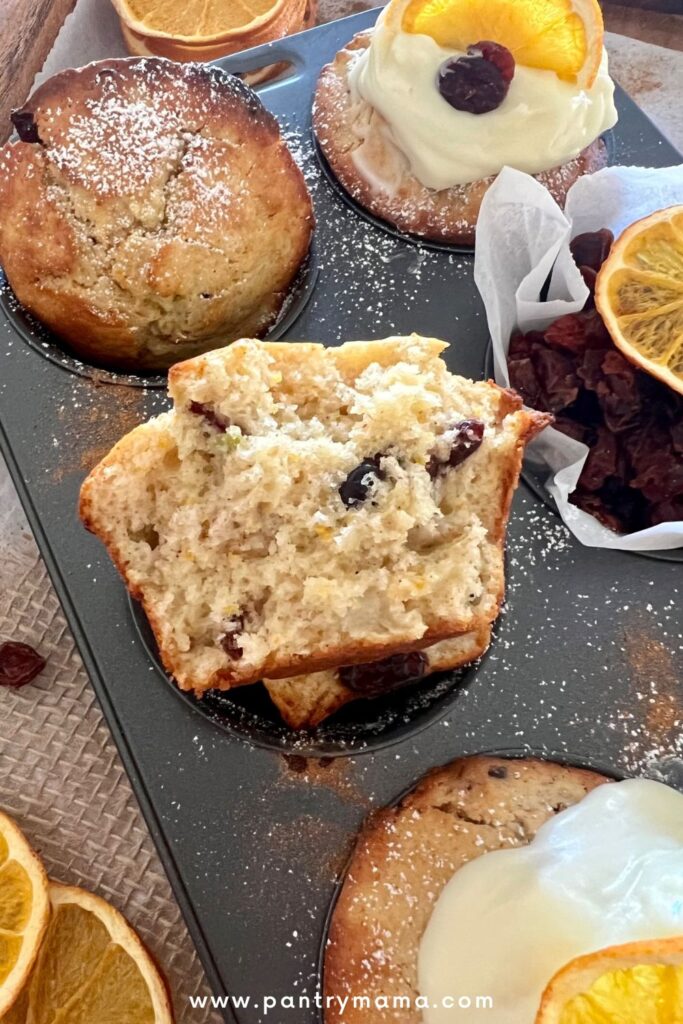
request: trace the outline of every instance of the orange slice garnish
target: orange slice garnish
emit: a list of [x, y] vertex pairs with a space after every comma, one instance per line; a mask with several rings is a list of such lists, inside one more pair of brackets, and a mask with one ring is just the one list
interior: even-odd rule
[[195, 0], [112, 0], [122, 21], [131, 32], [144, 36], [163, 38], [167, 37], [189, 44], [204, 44], [212, 42], [228, 41], [233, 36], [255, 33], [278, 16], [287, 5], [287, 0]]
[[614, 244], [598, 275], [595, 296], [596, 306], [615, 344], [628, 359], [675, 390], [683, 394], [683, 205], [659, 211], [635, 223], [625, 230]]
[[679, 1024], [683, 1019], [683, 936], [667, 939], [635, 942], [611, 947], [572, 960], [553, 977], [543, 994], [535, 1024], [659, 1024]]
[[18, 998], [36, 959], [49, 919], [48, 881], [42, 864], [17, 826], [9, 817], [0, 812], [0, 1020]]
[[578, 83], [583, 88], [590, 88], [599, 72], [603, 46], [603, 20], [598, 0], [410, 0], [402, 17], [403, 31], [428, 35], [443, 47], [465, 52], [468, 46], [483, 40], [489, 40], [503, 45], [511, 51], [516, 63], [532, 68], [553, 71], [562, 79]]
[[29, 981], [8, 1016], [2, 1019], [2, 1024], [115, 1024], [173, 1024], [173, 1016], [166, 985], [150, 955], [136, 934], [119, 912], [102, 899], [82, 889], [49, 883], [49, 897], [52, 910], [46, 934]]

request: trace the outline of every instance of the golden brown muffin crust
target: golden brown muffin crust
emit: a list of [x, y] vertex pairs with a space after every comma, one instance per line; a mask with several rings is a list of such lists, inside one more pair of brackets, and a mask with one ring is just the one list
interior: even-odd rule
[[33, 118], [39, 143], [13, 142], [0, 151], [0, 260], [18, 299], [85, 359], [130, 369], [162, 367], [245, 334], [262, 334], [274, 320], [308, 249], [313, 223], [311, 204], [303, 178], [281, 138], [277, 122], [246, 85], [216, 68], [152, 58], [107, 60], [56, 75], [37, 90], [21, 112]]

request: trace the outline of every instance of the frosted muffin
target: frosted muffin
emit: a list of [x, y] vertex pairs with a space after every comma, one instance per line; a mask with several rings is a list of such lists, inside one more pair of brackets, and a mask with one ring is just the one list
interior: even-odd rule
[[364, 208], [402, 230], [434, 241], [472, 244], [480, 204], [487, 188], [505, 164], [535, 175], [562, 205], [569, 187], [581, 175], [603, 167], [608, 157], [600, 135], [616, 123], [612, 83], [602, 42], [602, 20], [597, 2], [580, 0], [581, 13], [559, 18], [565, 0], [547, 0], [540, 23], [531, 17], [535, 0], [476, 0], [466, 6], [459, 0], [439, 4], [422, 0], [392, 0], [379, 17], [375, 30], [358, 34], [322, 72], [315, 96], [314, 127], [321, 148], [339, 182]]

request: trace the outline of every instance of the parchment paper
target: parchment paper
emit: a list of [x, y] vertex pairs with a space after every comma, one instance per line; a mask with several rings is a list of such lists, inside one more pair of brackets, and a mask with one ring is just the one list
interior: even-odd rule
[[[484, 302], [493, 345], [496, 382], [508, 386], [507, 354], [511, 334], [517, 326], [524, 331], [544, 328], [560, 316], [581, 310], [589, 293], [571, 256], [568, 241], [577, 234], [606, 227], [618, 235], [626, 226], [654, 211], [672, 205], [683, 204], [683, 165], [664, 169], [611, 167], [579, 179], [570, 189], [564, 213], [546, 189], [530, 176], [506, 166], [485, 196], [478, 221], [475, 257], [475, 280]], [[535, 470], [541, 473], [566, 525], [581, 542], [589, 546], [636, 550], [663, 550], [683, 546], [683, 521], [661, 524], [629, 535], [617, 535], [568, 501], [579, 477], [589, 448], [550, 427], [528, 447], [528, 456]], [[547, 302], [539, 301], [541, 289], [552, 271]]]

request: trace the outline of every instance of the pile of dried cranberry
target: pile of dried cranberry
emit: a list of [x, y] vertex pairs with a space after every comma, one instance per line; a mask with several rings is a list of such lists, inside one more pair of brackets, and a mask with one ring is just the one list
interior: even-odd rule
[[577, 236], [571, 244], [572, 254], [591, 292], [583, 311], [559, 318], [544, 331], [517, 332], [511, 339], [508, 360], [511, 384], [531, 407], [556, 414], [555, 428], [588, 445], [590, 451], [571, 501], [617, 532], [632, 532], [661, 522], [683, 519], [683, 397], [631, 364], [615, 347], [594, 305], [593, 290], [596, 275], [607, 256], [613, 239], [611, 233], [604, 230]]

